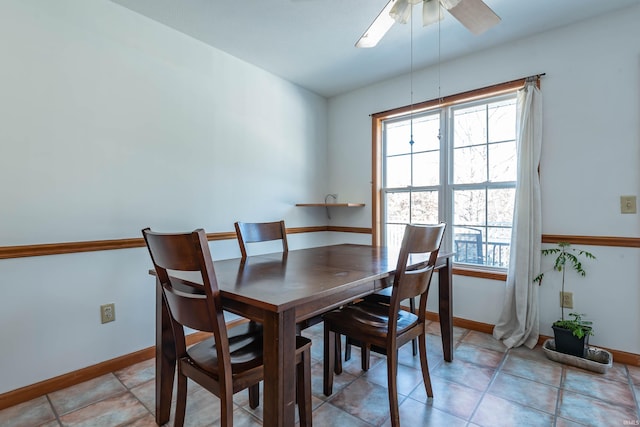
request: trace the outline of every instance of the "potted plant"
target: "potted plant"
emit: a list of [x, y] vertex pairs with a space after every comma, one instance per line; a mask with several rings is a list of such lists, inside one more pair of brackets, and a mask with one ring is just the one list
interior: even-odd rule
[[[588, 337], [593, 334], [592, 325], [591, 321], [583, 320], [584, 314], [576, 313], [570, 313], [571, 319], [565, 319], [564, 312], [564, 304], [561, 304], [561, 319], [553, 323], [552, 327], [554, 331], [555, 345], [556, 351], [580, 357], [584, 357], [585, 353], [585, 349], [588, 345]], [[571, 269], [583, 277], [587, 274], [583, 268], [581, 259], [597, 259], [594, 255], [588, 251], [572, 248], [570, 243], [564, 242], [559, 242], [556, 247], [542, 250], [541, 252], [543, 256], [556, 256], [552, 269], [561, 273], [561, 296], [563, 296], [565, 291], [565, 274], [567, 269]], [[533, 281], [541, 285], [546, 272], [541, 272]]]

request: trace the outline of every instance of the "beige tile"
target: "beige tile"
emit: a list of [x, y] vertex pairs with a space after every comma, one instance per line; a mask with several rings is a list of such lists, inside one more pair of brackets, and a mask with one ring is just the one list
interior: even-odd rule
[[489, 393], [502, 398], [552, 414], [555, 413], [559, 390], [558, 388], [550, 386], [523, 378], [500, 372], [489, 389]]
[[627, 368], [632, 381], [634, 385], [640, 385], [640, 367], [629, 365], [627, 365]]
[[[419, 369], [415, 369], [398, 363], [396, 381], [397, 387], [399, 394], [408, 395], [419, 385], [423, 383], [422, 371]], [[368, 381], [386, 388], [388, 383], [387, 368], [387, 363], [386, 362], [378, 364], [363, 375], [363, 377]]]
[[625, 405], [634, 408], [635, 402], [632, 390], [628, 382], [624, 383], [606, 379], [600, 374], [579, 369], [567, 368], [565, 371], [565, 376], [563, 388], [577, 393], [584, 394], [611, 404], [618, 405]]
[[141, 362], [114, 373], [117, 378], [129, 389], [153, 379], [155, 375], [155, 361], [152, 359], [147, 361]]
[[483, 393], [473, 389], [459, 384], [448, 381], [438, 377], [432, 377], [433, 398], [428, 399], [424, 387], [417, 387], [409, 397], [414, 400], [431, 405], [434, 408], [453, 415], [458, 418], [468, 420], [479, 403]]
[[[389, 401], [388, 390], [380, 385], [369, 382], [362, 378], [359, 378], [334, 396], [330, 401], [332, 405], [369, 423], [375, 425], [379, 425], [389, 417]], [[405, 396], [399, 394], [398, 399], [399, 404], [404, 400]]]
[[52, 404], [58, 414], [62, 415], [97, 402], [106, 398], [124, 393], [127, 390], [113, 374], [108, 374], [82, 383], [50, 394], [49, 396]]
[[492, 335], [475, 331], [469, 331], [461, 341], [468, 344], [473, 344], [487, 349], [496, 351], [505, 352], [508, 350], [499, 340], [495, 339]]
[[155, 414], [155, 381], [153, 378], [152, 380], [131, 389], [130, 392], [151, 412], [149, 413]]
[[444, 363], [438, 366], [432, 373], [432, 378], [435, 376], [463, 385], [467, 386], [480, 391], [486, 390], [495, 372], [494, 369], [487, 368], [460, 360], [454, 359], [454, 361], [449, 363]]
[[[458, 427], [465, 427], [467, 422], [448, 413], [440, 410], [428, 404], [421, 403], [409, 398], [401, 404], [399, 409], [401, 426], [435, 426]], [[382, 427], [391, 427], [390, 418], [382, 424]]]
[[559, 409], [558, 416], [576, 422], [592, 426], [623, 425], [627, 422], [638, 420], [638, 413], [636, 408], [632, 409], [625, 406], [615, 406], [600, 400], [566, 390], [562, 390], [560, 394]]
[[313, 420], [314, 426], [338, 426], [361, 427], [371, 427], [371, 425], [363, 420], [339, 408], [329, 403], [323, 403], [313, 414]]
[[520, 356], [516, 354], [510, 353], [501, 369], [504, 372], [556, 387], [559, 387], [561, 382], [563, 365], [549, 360], [535, 360]]
[[133, 420], [137, 420], [149, 413], [145, 407], [131, 394], [127, 392], [117, 396], [111, 397], [69, 413], [60, 417], [63, 426], [121, 426]]
[[5, 427], [37, 426], [51, 421], [55, 421], [55, 415], [47, 398], [43, 396], [15, 406], [0, 410], [0, 426]]
[[553, 416], [549, 414], [488, 394], [487, 393], [482, 400], [476, 412], [473, 417], [472, 422], [480, 426], [487, 427], [502, 427], [525, 426], [531, 427], [542, 426], [547, 427], [553, 424]]
[[462, 342], [455, 350], [454, 355], [454, 360], [459, 360], [494, 369], [497, 368], [505, 356], [505, 353], [499, 351], [487, 349]]

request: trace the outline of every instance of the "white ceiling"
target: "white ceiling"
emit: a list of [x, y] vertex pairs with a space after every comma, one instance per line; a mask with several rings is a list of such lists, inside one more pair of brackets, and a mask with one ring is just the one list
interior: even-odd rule
[[[374, 49], [355, 49], [354, 44], [384, 6], [388, 0], [111, 0], [117, 3], [328, 98], [390, 77], [409, 72], [411, 61], [411, 36], [410, 25], [395, 25]], [[502, 22], [482, 35], [473, 36], [447, 12], [438, 29], [438, 24], [423, 28], [420, 22], [420, 5], [416, 6], [413, 30], [413, 69], [419, 69], [438, 62], [438, 32], [441, 36], [440, 57], [442, 61], [599, 15], [633, 5], [640, 4], [640, 0], [484, 0], [502, 18]]]

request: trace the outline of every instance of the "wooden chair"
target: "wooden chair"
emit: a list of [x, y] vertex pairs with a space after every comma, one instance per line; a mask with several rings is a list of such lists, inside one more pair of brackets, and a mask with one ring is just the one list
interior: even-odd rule
[[[328, 396], [332, 394], [335, 357], [335, 335], [339, 334], [352, 338], [360, 343], [362, 351], [362, 358], [368, 361], [371, 348], [387, 355], [387, 369], [389, 401], [392, 427], [399, 426], [399, 414], [397, 396], [397, 372], [398, 348], [417, 337], [419, 341], [419, 351], [424, 385], [429, 398], [433, 395], [428, 369], [426, 349], [426, 306], [429, 287], [445, 227], [444, 223], [432, 226], [407, 225], [402, 244], [394, 277], [390, 303], [364, 301], [324, 314], [324, 394]], [[400, 309], [401, 300], [420, 296], [418, 312], [414, 313]], [[408, 263], [412, 268], [407, 268]]]
[[[177, 396], [175, 426], [184, 426], [188, 377], [221, 399], [221, 426], [233, 426], [233, 393], [249, 388], [250, 407], [255, 408], [259, 403], [259, 383], [263, 378], [263, 345], [262, 326], [251, 321], [229, 329], [225, 323], [221, 298], [205, 232], [201, 228], [190, 233], [164, 234], [153, 232], [147, 228], [142, 231], [156, 271], [170, 315], [176, 346], [177, 374]], [[296, 350], [297, 378], [296, 382], [298, 406], [301, 426], [312, 426], [311, 406], [310, 353], [311, 340], [297, 336]], [[190, 347], [186, 347], [184, 327], [212, 333], [212, 337]], [[190, 276], [181, 279], [201, 280], [203, 285], [186, 285], [184, 281], [176, 278], [182, 272], [189, 272], [181, 274], [197, 274], [197, 279]], [[175, 276], [170, 278], [168, 270]]]
[[[389, 305], [391, 301], [393, 287], [387, 287], [376, 293], [364, 297], [363, 300], [369, 302], [381, 303]], [[349, 337], [346, 337], [345, 342], [345, 355], [344, 357], [345, 361], [350, 360], [351, 354], [351, 346], [360, 344]], [[417, 338], [412, 339], [412, 353], [414, 357], [418, 354], [418, 345]], [[409, 298], [409, 311], [414, 314], [416, 311], [414, 298]], [[361, 356], [361, 365], [363, 370], [368, 370], [369, 364], [369, 360]], [[341, 371], [341, 367], [335, 372]], [[341, 349], [338, 349], [338, 353], [340, 353]]]
[[[256, 223], [236, 222], [234, 223], [237, 239], [239, 244], [243, 260], [247, 257], [246, 243], [254, 243], [281, 240], [283, 253], [285, 257], [288, 252], [288, 246], [286, 228], [284, 220], [279, 221]], [[300, 322], [296, 324], [296, 331], [299, 336], [301, 331], [322, 322], [322, 316], [318, 315]], [[341, 350], [340, 345], [340, 336], [336, 336], [336, 351], [339, 356]], [[342, 371], [341, 364], [337, 364], [335, 373], [339, 375]]]
[[239, 244], [242, 256], [243, 259], [247, 257], [246, 243], [251, 243], [281, 240], [283, 253], [288, 253], [288, 247], [285, 224], [283, 220], [274, 222], [252, 223], [236, 222], [235, 225], [236, 234]]

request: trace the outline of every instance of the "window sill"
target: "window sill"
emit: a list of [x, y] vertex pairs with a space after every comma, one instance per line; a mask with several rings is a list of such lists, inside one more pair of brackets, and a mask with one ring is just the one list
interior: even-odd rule
[[474, 268], [466, 266], [462, 266], [458, 264], [454, 264], [453, 271], [452, 270], [453, 275], [456, 275], [489, 279], [493, 280], [506, 281], [507, 276], [507, 272], [501, 272], [493, 270]]

